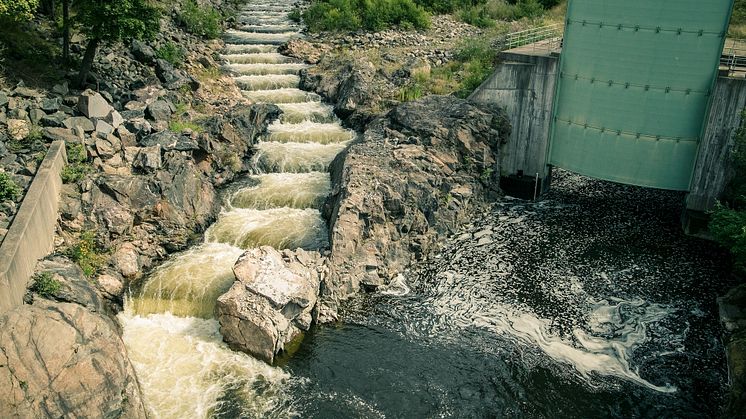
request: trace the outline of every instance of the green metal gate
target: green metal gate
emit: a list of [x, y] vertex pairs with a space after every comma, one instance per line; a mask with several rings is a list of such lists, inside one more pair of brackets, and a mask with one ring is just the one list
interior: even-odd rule
[[675, 190], [688, 190], [709, 101], [709, 96], [714, 83], [732, 6], [732, 0], [569, 0], [554, 113], [549, 158], [550, 164], [589, 176], [629, 184]]

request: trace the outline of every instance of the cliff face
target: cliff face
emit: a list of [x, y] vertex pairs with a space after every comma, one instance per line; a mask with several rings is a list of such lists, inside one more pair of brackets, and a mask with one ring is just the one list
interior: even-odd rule
[[505, 119], [498, 111], [483, 110], [463, 100], [450, 96], [430, 96], [418, 101], [405, 103], [370, 123], [361, 141], [353, 145], [332, 164], [333, 190], [325, 208], [330, 218], [331, 236], [330, 273], [324, 287], [328, 297], [344, 299], [363, 288], [374, 288], [388, 283], [435, 248], [440, 240], [455, 231], [461, 223], [484, 209], [486, 202], [499, 195], [493, 174], [499, 173], [497, 162], [498, 145], [508, 129]]

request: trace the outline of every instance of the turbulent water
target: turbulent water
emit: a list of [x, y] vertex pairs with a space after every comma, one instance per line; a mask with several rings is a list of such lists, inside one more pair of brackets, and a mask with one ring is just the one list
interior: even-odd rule
[[325, 249], [328, 245], [328, 230], [319, 210], [330, 190], [328, 166], [355, 136], [340, 126], [331, 109], [317, 95], [298, 89], [298, 71], [307, 66], [277, 53], [277, 45], [300, 34], [286, 16], [291, 3], [264, 1], [250, 4], [238, 15], [239, 29], [226, 32], [225, 69], [232, 72], [246, 99], [277, 104], [284, 112], [256, 148], [250, 163], [254, 172], [222, 192], [224, 204], [217, 221], [206, 231], [204, 242], [170, 258], [133, 291], [119, 317], [124, 329], [123, 337], [136, 370], [149, 414], [155, 418], [351, 417], [711, 417], [723, 402], [726, 373], [713, 298], [730, 286], [722, 255], [709, 243], [682, 236], [678, 222], [683, 200], [679, 194], [616, 185], [559, 172], [549, 196], [537, 203], [506, 199], [485, 214], [474, 214], [474, 223], [443, 244], [442, 252], [375, 293], [360, 296], [342, 307], [343, 324], [313, 328], [294, 355], [271, 367], [224, 345], [213, 313], [216, 299], [233, 284], [232, 266], [244, 249], [265, 245], [281, 248]]
[[354, 136], [353, 132], [342, 128], [328, 105], [321, 104], [318, 96], [298, 89], [299, 71], [307, 66], [277, 52], [277, 45], [299, 35], [298, 30], [286, 17], [291, 4], [251, 3], [239, 17], [243, 24], [239, 29], [226, 32], [225, 69], [235, 75], [235, 81], [247, 98], [255, 102], [280, 103], [284, 113], [280, 121], [270, 126], [264, 140], [257, 145], [251, 164], [254, 173], [223, 191], [224, 206], [217, 220], [205, 233], [205, 242], [173, 256], [133, 290], [119, 319], [124, 329], [123, 337], [138, 375], [148, 411], [154, 418], [295, 416], [294, 397], [288, 392], [290, 377], [287, 372], [231, 350], [222, 342], [217, 321], [213, 318], [216, 299], [230, 288], [234, 280], [232, 267], [244, 250], [256, 247], [323, 249], [328, 247], [328, 230], [319, 210], [330, 190], [329, 164]]
[[287, 365], [301, 417], [548, 417], [715, 417], [722, 405], [727, 376], [714, 298], [731, 285], [723, 255], [710, 243], [682, 235], [678, 217], [683, 206], [681, 194], [621, 186], [560, 172], [548, 197], [537, 203], [506, 199], [446, 243], [442, 251], [383, 291], [356, 299], [343, 312], [345, 326], [317, 328]]

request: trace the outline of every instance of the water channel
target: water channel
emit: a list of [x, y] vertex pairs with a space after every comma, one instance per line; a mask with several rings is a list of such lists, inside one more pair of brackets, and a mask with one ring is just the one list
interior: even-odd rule
[[419, 270], [406, 273], [389, 288], [354, 299], [342, 308], [343, 323], [313, 328], [294, 355], [271, 366], [228, 348], [222, 341], [213, 312], [215, 301], [233, 282], [232, 266], [244, 249], [265, 245], [281, 248], [326, 249], [327, 227], [318, 209], [331, 188], [327, 165], [356, 135], [343, 128], [317, 95], [299, 90], [297, 72], [306, 65], [277, 53], [277, 45], [299, 35], [298, 27], [286, 18], [293, 3], [261, 1], [246, 5], [239, 17], [242, 27], [227, 33], [225, 56], [244, 95], [254, 101], [276, 103], [285, 111], [256, 149], [253, 173], [222, 192], [223, 210], [201, 244], [172, 257], [158, 269], [127, 300], [125, 311], [119, 316], [126, 345], [138, 375], [148, 410], [154, 418], [215, 417], [602, 417], [709, 417], [723, 402], [726, 374], [713, 298], [730, 284], [723, 255], [709, 243], [683, 236], [677, 223], [682, 200], [679, 194], [614, 185], [560, 172], [548, 197], [537, 204], [506, 199], [451, 240]]

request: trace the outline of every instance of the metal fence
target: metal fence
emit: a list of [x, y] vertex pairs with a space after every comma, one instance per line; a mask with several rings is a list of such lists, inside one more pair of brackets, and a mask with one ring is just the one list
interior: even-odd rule
[[563, 28], [563, 24], [554, 24], [545, 26], [537, 27], [521, 31], [506, 34], [500, 43], [500, 49], [507, 50], [529, 45], [532, 49], [552, 51], [561, 48], [561, 44]]
[[723, 52], [720, 59], [720, 66], [726, 68], [730, 73], [737, 72], [746, 72], [746, 40], [736, 39], [727, 39], [724, 46]]

